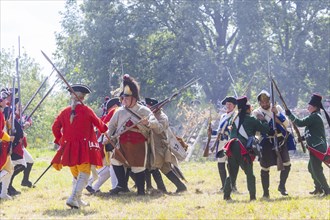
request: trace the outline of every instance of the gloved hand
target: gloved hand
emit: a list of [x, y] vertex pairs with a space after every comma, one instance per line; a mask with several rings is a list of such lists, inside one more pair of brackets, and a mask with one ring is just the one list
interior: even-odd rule
[[292, 115], [291, 111], [288, 109], [286, 111], [285, 109], [285, 114], [288, 116]]
[[105, 145], [105, 148], [106, 152], [113, 151], [114, 147], [109, 143]]

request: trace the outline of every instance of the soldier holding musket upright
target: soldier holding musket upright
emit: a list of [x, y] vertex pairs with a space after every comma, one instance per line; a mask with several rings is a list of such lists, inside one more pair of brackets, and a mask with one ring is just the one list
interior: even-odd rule
[[[276, 132], [279, 149], [279, 154], [283, 162], [284, 170], [281, 170], [280, 175], [280, 182], [278, 188], [278, 190], [282, 195], [287, 196], [288, 194], [286, 190], [285, 184], [289, 174], [291, 166], [288, 150], [294, 150], [296, 149], [293, 137], [287, 130], [289, 123], [288, 119], [285, 117], [283, 109], [279, 105], [271, 106], [270, 99], [270, 95], [266, 90], [262, 90], [257, 97], [258, 102], [260, 106], [252, 112], [254, 116], [263, 115], [268, 123], [270, 128], [273, 127], [273, 114], [275, 113], [276, 128], [277, 132]], [[277, 165], [277, 157], [276, 150], [274, 144], [274, 137], [265, 133], [260, 133], [260, 144], [262, 147], [262, 157], [260, 161], [261, 171], [261, 179], [263, 190], [263, 198], [269, 198], [269, 187], [270, 183], [269, 178], [270, 167]]]
[[[125, 74], [123, 78], [123, 106], [118, 108], [109, 122], [107, 134], [109, 137], [113, 135], [119, 135], [117, 141], [121, 155], [115, 152], [111, 160], [118, 182], [118, 186], [110, 191], [110, 195], [115, 195], [120, 192], [124, 192], [128, 190], [127, 185], [127, 180], [124, 165], [131, 167], [131, 171], [135, 174], [137, 190], [137, 195], [145, 195], [145, 174], [148, 146], [148, 140], [150, 140], [150, 129], [154, 128], [158, 126], [158, 122], [149, 108], [138, 103], [139, 97], [139, 85], [134, 79], [127, 74]], [[104, 144], [107, 144], [106, 139]]]
[[[224, 188], [225, 181], [227, 177], [226, 166], [227, 157], [223, 152], [223, 147], [225, 143], [229, 140], [229, 122], [232, 118], [234, 116], [235, 110], [237, 103], [236, 98], [235, 98], [231, 96], [226, 96], [221, 102], [221, 104], [226, 106], [226, 113], [223, 113], [220, 118], [218, 129], [217, 131], [212, 131], [212, 135], [217, 135], [217, 138], [215, 142], [213, 148], [212, 146], [211, 151], [213, 151], [215, 147], [215, 155], [218, 161], [217, 165], [218, 167], [218, 171], [219, 173], [222, 186], [219, 191], [222, 192]], [[237, 172], [238, 174], [239, 167], [233, 167], [232, 172], [236, 173], [233, 175], [232, 173], [232, 191], [235, 192], [237, 191], [236, 183], [236, 179], [233, 177], [237, 177]]]
[[247, 98], [245, 96], [237, 99], [238, 114], [231, 121], [230, 141], [223, 147], [228, 158], [229, 178], [228, 176], [225, 183], [224, 194], [224, 200], [231, 200], [230, 193], [231, 195], [231, 183], [232, 179], [236, 179], [237, 172], [233, 172], [237, 167], [241, 167], [246, 175], [247, 179], [248, 190], [250, 195], [250, 200], [256, 200], [256, 186], [255, 177], [253, 173], [253, 161], [255, 158], [252, 148], [253, 146], [248, 146], [248, 140], [254, 137], [257, 131], [267, 133], [272, 131], [269, 127], [263, 116], [261, 115], [258, 116], [258, 120], [250, 115], [251, 113], [251, 106], [247, 102]]
[[308, 104], [307, 110], [309, 111], [310, 115], [302, 119], [298, 119], [290, 110], [286, 110], [286, 114], [290, 119], [294, 123], [299, 127], [305, 127], [304, 138], [307, 142], [308, 148], [310, 152], [310, 159], [308, 165], [308, 170], [311, 174], [312, 178], [314, 182], [315, 190], [309, 193], [314, 195], [323, 193], [321, 196], [326, 196], [330, 194], [329, 186], [323, 172], [322, 164], [322, 160], [326, 159], [330, 162], [330, 150], [327, 146], [325, 130], [321, 114], [320, 109], [323, 109], [328, 123], [330, 126], [330, 118], [327, 112], [325, 111], [321, 101], [323, 97], [317, 94], [313, 94]]

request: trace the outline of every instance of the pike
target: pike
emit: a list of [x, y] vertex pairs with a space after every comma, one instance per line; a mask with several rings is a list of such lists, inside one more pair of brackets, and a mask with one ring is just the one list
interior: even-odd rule
[[24, 107], [22, 111], [22, 114], [24, 114], [24, 113], [31, 103], [36, 96], [39, 92], [48, 79], [53, 73], [55, 70], [56, 69], [53, 69], [50, 75], [46, 77], [39, 87], [36, 91], [32, 96], [28, 102]]
[[50, 93], [53, 89], [59, 79], [58, 77], [51, 87], [44, 96], [39, 102], [36, 106], [28, 116], [26, 119], [27, 122], [32, 116], [35, 112], [40, 106], [45, 99]]
[[[275, 151], [277, 158], [277, 170], [282, 171], [280, 170], [284, 170], [283, 161], [281, 155], [279, 151], [279, 147], [277, 138], [276, 125], [276, 116], [274, 112], [273, 111], [272, 118], [272, 127], [275, 132], [273, 140], [274, 144]], [[268, 55], [268, 75], [270, 82], [271, 100], [272, 106], [275, 106], [274, 94], [274, 90], [273, 85], [271, 73], [270, 66], [269, 53]]]
[[[303, 152], [306, 153], [306, 148], [303, 141], [299, 130], [297, 126], [293, 123], [292, 124], [294, 129], [298, 137], [298, 141], [300, 142]], [[274, 79], [271, 79], [273, 84], [274, 85], [277, 92], [279, 96], [279, 97], [281, 100], [286, 111], [287, 109], [288, 111], [288, 108], [285, 101], [284, 102], [284, 98], [283, 98], [279, 89]]]
[[41, 52], [46, 59], [52, 66], [58, 74], [61, 79], [62, 79], [67, 86], [71, 93], [75, 95], [74, 96], [78, 99], [76, 100], [80, 101], [83, 106], [84, 106], [84, 105], [83, 101], [79, 98], [71, 86], [67, 81], [62, 74], [56, 67], [54, 64], [45, 53], [41, 50]]

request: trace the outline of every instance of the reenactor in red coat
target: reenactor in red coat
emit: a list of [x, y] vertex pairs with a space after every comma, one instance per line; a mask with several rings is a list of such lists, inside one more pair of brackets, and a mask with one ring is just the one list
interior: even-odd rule
[[13, 136], [9, 136], [9, 135], [6, 130], [6, 124], [5, 117], [3, 113], [3, 109], [6, 107], [7, 99], [10, 95], [5, 91], [1, 91], [0, 100], [0, 181], [2, 185], [1, 189], [0, 198], [1, 200], [8, 199], [12, 199], [12, 198], [8, 193], [8, 188], [14, 169], [11, 159], [10, 154], [10, 144], [11, 143], [8, 143], [13, 141], [15, 137]]
[[52, 161], [52, 164], [55, 169], [60, 170], [64, 166], [69, 166], [71, 172], [74, 178], [71, 196], [67, 199], [66, 204], [72, 208], [78, 208], [89, 204], [81, 200], [82, 190], [86, 187], [91, 171], [91, 166], [93, 165], [101, 167], [102, 163], [101, 149], [98, 143], [94, 127], [96, 127], [102, 134], [107, 130], [107, 126], [102, 121], [94, 112], [92, 109], [82, 103], [84, 96], [92, 91], [85, 85], [78, 84], [71, 86], [75, 93], [75, 94], [71, 92], [71, 105], [62, 110], [53, 123], [52, 129], [55, 139], [54, 143], [60, 146], [55, 156]]

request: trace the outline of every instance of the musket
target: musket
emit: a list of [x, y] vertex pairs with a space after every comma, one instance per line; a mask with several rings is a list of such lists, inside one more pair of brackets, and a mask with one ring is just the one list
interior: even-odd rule
[[64, 82], [67, 86], [71, 93], [75, 95], [74, 96], [78, 99], [77, 100], [81, 102], [82, 105], [84, 105], [83, 101], [79, 98], [71, 86], [66, 80], [62, 74], [56, 67], [54, 64], [42, 50], [41, 51], [43, 55], [52, 66], [53, 67], [60, 77]]
[[41, 175], [33, 184], [32, 187], [34, 188], [36, 183], [40, 180], [45, 173], [49, 170], [52, 165], [52, 162]]
[[210, 108], [210, 113], [208, 121], [208, 125], [207, 129], [208, 133], [208, 137], [206, 145], [204, 149], [203, 156], [204, 157], [208, 157], [209, 155], [209, 146], [211, 139], [212, 132], [211, 123], [212, 120], [211, 115], [211, 106]]
[[226, 65], [226, 69], [231, 79], [232, 83], [231, 85], [232, 85], [234, 92], [236, 97], [238, 97], [238, 95], [235, 89], [234, 83], [235, 84], [234, 80], [227, 66]]
[[53, 69], [50, 75], [46, 77], [39, 87], [36, 91], [32, 96], [28, 102], [24, 107], [22, 111], [22, 113], [23, 115], [25, 111], [29, 106], [33, 100], [39, 92], [48, 79], [53, 73], [55, 70], [56, 69]]
[[[192, 84], [196, 82], [201, 78], [193, 78], [186, 83], [185, 83], [183, 87], [182, 87], [176, 92], [175, 92], [169, 97], [160, 102], [155, 105], [151, 106], [150, 109], [153, 113], [155, 113], [159, 110], [166, 104], [167, 104], [173, 100], [176, 97], [185, 89], [192, 85]], [[129, 127], [128, 127], [123, 131], [111, 137], [111, 139], [114, 139], [118, 137], [124, 133], [132, 129], [137, 125], [141, 123], [142, 121], [146, 119], [146, 117], [142, 118], [134, 113], [135, 112], [129, 111], [133, 114], [140, 120]]]
[[[293, 123], [292, 122], [293, 128], [295, 131], [298, 137], [298, 141], [300, 142], [303, 152], [306, 153], [306, 148], [303, 141], [299, 130], [297, 126]], [[275, 87], [276, 90], [283, 104], [285, 110], [289, 110], [285, 102], [283, 97], [282, 96], [280, 91], [274, 79], [272, 79], [272, 82]]]
[[[281, 155], [279, 151], [279, 147], [278, 143], [277, 134], [276, 129], [277, 131], [276, 124], [276, 116], [274, 112], [273, 111], [272, 118], [272, 125], [273, 129], [275, 132], [273, 140], [273, 144], [274, 144], [275, 151], [277, 158], [277, 168], [280, 172], [280, 170], [284, 170], [283, 161]], [[272, 106], [275, 106], [274, 92], [273, 85], [270, 68], [269, 53], [268, 55], [268, 76], [270, 81], [271, 99]]]
[[21, 94], [20, 79], [19, 70], [19, 66], [20, 50], [20, 37], [18, 37], [18, 52], [19, 50], [18, 57], [16, 59], [16, 73], [17, 77], [18, 91], [18, 96], [19, 100], [18, 104], [19, 116], [19, 120], [18, 120], [20, 125], [22, 126], [23, 125], [22, 118], [22, 111]]
[[60, 78], [57, 78], [51, 87], [44, 96], [39, 102], [29, 115], [27, 116], [26, 121], [28, 121], [30, 119], [37, 109], [38, 109], [45, 99], [50, 93], [53, 89], [59, 79]]
[[215, 148], [220, 142], [221, 137], [224, 133], [224, 131], [226, 128], [228, 124], [228, 120], [226, 120], [226, 121], [221, 130], [221, 131], [218, 132], [216, 139], [212, 146], [210, 150], [212, 151], [210, 152], [213, 152]]
[[[11, 121], [10, 125], [11, 123], [10, 134], [12, 136], [14, 136], [16, 132], [15, 127], [15, 77], [13, 77], [13, 84], [12, 91], [11, 110]], [[10, 148], [9, 152], [10, 156], [12, 153], [13, 143], [11, 140], [10, 144]]]
[[245, 96], [254, 78], [256, 72], [255, 72], [248, 83], [244, 91], [243, 92], [242, 96]]
[[201, 78], [192, 78], [187, 82], [176, 92], [175, 92], [169, 97], [163, 100], [155, 105], [151, 106], [150, 109], [153, 113], [157, 112], [160, 109], [165, 105], [172, 101], [174, 98], [178, 96], [181, 92], [189, 87], [200, 79]]

